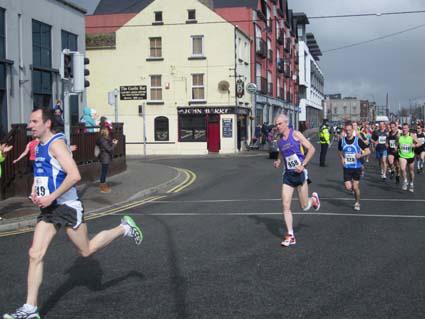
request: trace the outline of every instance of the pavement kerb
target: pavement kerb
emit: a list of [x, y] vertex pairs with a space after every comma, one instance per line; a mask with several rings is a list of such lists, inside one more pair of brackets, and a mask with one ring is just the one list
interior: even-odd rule
[[[91, 215], [102, 211], [107, 209], [111, 209], [119, 207], [129, 202], [142, 199], [155, 194], [164, 192], [169, 189], [178, 185], [183, 181], [185, 177], [182, 170], [174, 167], [168, 166], [174, 169], [178, 173], [175, 177], [170, 180], [158, 185], [149, 188], [136, 193], [132, 195], [128, 198], [113, 205], [110, 205], [90, 210], [85, 212], [85, 216], [89, 217]], [[3, 232], [13, 231], [24, 228], [34, 227], [36, 223], [36, 216], [39, 214], [35, 214], [20, 218], [15, 221], [9, 222], [11, 223], [0, 224], [0, 234]], [[85, 185], [80, 186], [84, 187]]]

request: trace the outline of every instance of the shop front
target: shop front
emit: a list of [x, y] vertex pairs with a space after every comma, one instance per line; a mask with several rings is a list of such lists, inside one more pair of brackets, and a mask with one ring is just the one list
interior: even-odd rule
[[177, 108], [178, 118], [178, 143], [192, 143], [190, 142], [204, 143], [208, 153], [235, 153], [241, 150], [242, 141], [246, 141], [249, 127], [249, 109], [240, 107], [228, 106], [230, 107], [181, 107]]

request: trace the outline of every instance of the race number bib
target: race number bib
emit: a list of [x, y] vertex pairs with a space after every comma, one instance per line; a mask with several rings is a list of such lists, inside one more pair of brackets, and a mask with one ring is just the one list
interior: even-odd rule
[[293, 154], [293, 155], [286, 157], [285, 159], [288, 171], [289, 170], [294, 170], [296, 166], [302, 165], [301, 164], [301, 162], [297, 154]]
[[390, 140], [389, 143], [390, 148], [394, 149], [396, 146], [396, 141], [394, 140]]
[[425, 141], [425, 137], [420, 137], [422, 138], [418, 138], [418, 139], [421, 143], [423, 145]]
[[402, 153], [409, 153], [411, 150], [411, 145], [407, 144], [404, 144], [400, 145], [400, 146]]
[[347, 165], [350, 164], [355, 164], [356, 162], [356, 154], [354, 153], [347, 153], [344, 155], [345, 161], [345, 162]]
[[379, 144], [385, 144], [386, 142], [386, 136], [379, 136], [378, 141]]
[[48, 177], [42, 176], [39, 176], [35, 177], [35, 191], [37, 196], [42, 197], [50, 195], [50, 193], [48, 185]]

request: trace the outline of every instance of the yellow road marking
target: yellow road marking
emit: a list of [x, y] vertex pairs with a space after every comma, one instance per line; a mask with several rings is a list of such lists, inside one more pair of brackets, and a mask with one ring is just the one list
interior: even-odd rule
[[184, 173], [185, 175], [186, 173], [186, 177], [184, 181], [178, 185], [174, 187], [166, 192], [168, 194], [173, 192], [177, 189], [184, 185], [190, 178], [191, 177], [189, 173], [189, 170], [182, 169], [178, 169], [179, 171]]
[[[116, 213], [142, 205], [156, 200], [159, 199], [166, 197], [167, 196], [157, 196], [153, 197], [149, 197], [143, 200], [138, 201], [134, 202], [118, 207], [104, 211], [99, 213], [95, 213], [91, 215], [84, 219], [86, 220], [90, 220], [98, 218]], [[16, 230], [0, 233], [0, 238], [15, 235], [22, 234], [34, 231], [34, 227], [30, 226], [32, 227], [27, 227], [22, 229]]]
[[194, 183], [197, 178], [197, 175], [193, 172], [189, 170], [186, 170], [186, 174], [187, 172], [190, 176], [190, 178], [187, 182], [180, 186], [174, 189], [173, 192], [175, 193], [179, 192], [188, 187], [192, 184]]

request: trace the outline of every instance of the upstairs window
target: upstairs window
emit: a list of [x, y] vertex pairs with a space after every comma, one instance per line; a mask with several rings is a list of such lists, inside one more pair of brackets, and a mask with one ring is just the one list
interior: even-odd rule
[[158, 58], [162, 57], [162, 38], [160, 37], [156, 37], [154, 38], [150, 38], [150, 57], [154, 57]]
[[190, 10], [188, 10], [188, 20], [196, 20], [196, 10], [192, 9]]
[[151, 75], [150, 78], [151, 78], [151, 82], [150, 97], [152, 101], [161, 101], [162, 99], [162, 80], [161, 75]]
[[192, 100], [205, 100], [205, 93], [204, 78], [204, 74], [192, 74]]
[[163, 22], [163, 16], [162, 11], [156, 11], [158, 12], [154, 12], [155, 23], [156, 21], [156, 23], [160, 22], [159, 23]]
[[204, 55], [203, 44], [204, 46], [203, 39], [204, 38], [202, 35], [198, 35], [196, 36], [192, 36], [192, 56], [204, 56]]

